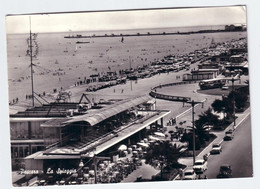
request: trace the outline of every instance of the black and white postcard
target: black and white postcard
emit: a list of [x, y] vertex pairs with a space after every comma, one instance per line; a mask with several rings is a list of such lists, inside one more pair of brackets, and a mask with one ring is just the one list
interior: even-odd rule
[[251, 115], [251, 69], [247, 15], [247, 5], [230, 5], [228, 6], [209, 6], [106, 10], [100, 11], [46, 12], [19, 14], [11, 13], [5, 16], [6, 35], [9, 118], [11, 183], [13, 187], [32, 187], [43, 186], [112, 184], [149, 182], [149, 184], [167, 181], [178, 183], [225, 180], [252, 178], [254, 172]]

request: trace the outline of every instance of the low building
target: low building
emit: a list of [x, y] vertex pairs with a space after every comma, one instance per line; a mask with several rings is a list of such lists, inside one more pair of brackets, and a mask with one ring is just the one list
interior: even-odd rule
[[130, 144], [140, 140], [148, 135], [146, 134], [155, 128], [157, 130], [163, 127], [163, 118], [171, 112], [167, 110], [154, 110], [154, 104], [155, 102], [152, 97], [145, 95], [115, 102], [100, 109], [90, 109], [84, 114], [71, 117], [47, 118], [37, 123], [38, 132], [38, 136], [41, 136], [41, 143], [42, 149], [38, 149], [35, 153], [27, 153], [24, 158], [24, 164], [23, 168], [27, 179], [28, 179], [34, 176], [51, 176], [56, 178], [60, 176], [66, 176], [66, 170], [75, 171], [82, 160], [85, 163], [89, 161], [95, 155], [104, 155], [112, 159], [116, 147], [121, 144]]
[[[17, 170], [24, 167], [24, 160], [23, 158], [29, 155], [42, 150], [45, 149], [44, 140], [44, 133], [42, 128], [40, 125], [46, 122], [56, 118], [66, 117], [68, 115], [68, 111], [77, 110], [78, 108], [78, 103], [53, 103], [49, 104], [46, 104], [42, 106], [27, 109], [24, 111], [16, 112], [10, 115], [10, 129], [11, 145], [11, 149], [12, 169]], [[80, 115], [83, 113], [78, 113], [74, 115]]]
[[230, 63], [233, 64], [240, 64], [244, 62], [245, 60], [245, 56], [241, 54], [237, 54], [239, 55], [232, 55], [230, 58]]
[[245, 61], [241, 63], [231, 64], [229, 64], [225, 65], [225, 76], [231, 76], [233, 74], [238, 74], [242, 75], [243, 74], [248, 75], [248, 63], [249, 62]]
[[183, 81], [188, 81], [197, 80], [212, 79], [214, 75], [212, 72], [204, 72], [202, 73], [186, 74], [183, 75]]
[[248, 52], [247, 49], [248, 48], [233, 48], [229, 49], [229, 51], [230, 55], [234, 55], [246, 53]]
[[226, 31], [245, 31], [246, 30], [246, 26], [245, 26], [241, 24], [234, 24], [236, 25], [232, 24], [230, 25], [226, 25], [225, 28]]
[[189, 74], [184, 74], [183, 77], [183, 81], [199, 80], [210, 79], [216, 78], [219, 73], [220, 73], [219, 69], [199, 69], [197, 70], [191, 71], [191, 73]]
[[218, 65], [220, 64], [213, 62], [204, 62], [202, 64], [201, 62], [198, 66], [198, 69], [201, 69], [199, 70], [204, 69], [219, 69], [222, 67]]
[[230, 54], [224, 53], [223, 54], [217, 55], [212, 56], [211, 59], [212, 62], [217, 62], [217, 63], [221, 62], [225, 62], [229, 61], [230, 57]]

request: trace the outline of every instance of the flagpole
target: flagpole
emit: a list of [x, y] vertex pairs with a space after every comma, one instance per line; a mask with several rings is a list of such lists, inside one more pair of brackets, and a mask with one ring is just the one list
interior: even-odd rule
[[30, 50], [30, 58], [31, 72], [31, 82], [32, 96], [32, 105], [34, 108], [34, 92], [33, 77], [33, 67], [32, 52], [32, 40], [31, 25], [31, 17], [29, 17], [30, 27], [30, 36], [29, 40]]

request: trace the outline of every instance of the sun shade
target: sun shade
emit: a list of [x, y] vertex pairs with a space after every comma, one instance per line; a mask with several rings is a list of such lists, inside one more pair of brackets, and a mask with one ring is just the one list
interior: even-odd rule
[[65, 123], [87, 122], [92, 126], [103, 121], [104, 120], [113, 116], [117, 114], [127, 110], [131, 108], [144, 103], [147, 102], [153, 98], [148, 95], [143, 95], [145, 96], [141, 96], [130, 99], [124, 100], [109, 106], [103, 109], [102, 109], [97, 113], [87, 114], [75, 117], [74, 117], [70, 120], [66, 121]]

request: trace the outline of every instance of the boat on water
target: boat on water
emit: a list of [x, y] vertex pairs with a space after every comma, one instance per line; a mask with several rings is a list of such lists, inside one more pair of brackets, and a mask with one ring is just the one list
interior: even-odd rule
[[77, 41], [76, 44], [80, 44], [91, 43], [89, 41]]

